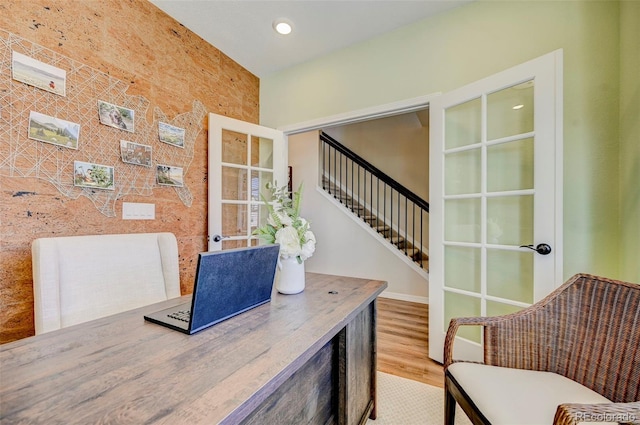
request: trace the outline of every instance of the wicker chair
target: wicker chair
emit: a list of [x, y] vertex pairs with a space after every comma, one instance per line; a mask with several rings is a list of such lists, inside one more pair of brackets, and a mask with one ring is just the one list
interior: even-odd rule
[[[474, 424], [506, 423], [515, 424], [537, 423], [572, 424], [583, 422], [607, 422], [640, 423], [640, 285], [583, 274], [578, 274], [541, 301], [519, 312], [507, 316], [452, 319], [446, 336], [444, 351], [445, 383], [445, 424], [453, 425], [456, 401]], [[484, 331], [484, 364], [453, 361], [453, 344], [458, 328], [464, 325], [481, 325]]]

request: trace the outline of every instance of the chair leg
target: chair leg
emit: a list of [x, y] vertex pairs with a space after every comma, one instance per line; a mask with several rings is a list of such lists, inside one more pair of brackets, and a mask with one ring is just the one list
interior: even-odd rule
[[455, 420], [456, 402], [454, 397], [449, 390], [447, 385], [445, 383], [445, 398], [444, 402], [445, 406], [445, 425], [454, 425]]

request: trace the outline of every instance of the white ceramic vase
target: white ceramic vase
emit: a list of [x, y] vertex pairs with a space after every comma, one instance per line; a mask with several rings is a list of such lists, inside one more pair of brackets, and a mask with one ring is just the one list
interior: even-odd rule
[[286, 259], [279, 258], [278, 271], [276, 278], [276, 287], [277, 291], [283, 294], [296, 294], [302, 292], [305, 287], [305, 272], [304, 261], [300, 264], [294, 256]]

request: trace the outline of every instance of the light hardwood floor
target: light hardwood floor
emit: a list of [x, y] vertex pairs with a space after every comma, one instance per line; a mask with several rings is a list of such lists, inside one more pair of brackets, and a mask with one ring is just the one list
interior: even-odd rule
[[377, 367], [379, 371], [414, 380], [435, 386], [443, 387], [444, 377], [442, 365], [428, 358], [428, 305], [379, 297], [377, 301], [377, 337], [378, 363]]

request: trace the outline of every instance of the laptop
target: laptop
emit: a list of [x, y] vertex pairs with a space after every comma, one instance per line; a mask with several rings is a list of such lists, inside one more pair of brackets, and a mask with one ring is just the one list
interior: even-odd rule
[[279, 244], [267, 245], [203, 253], [199, 254], [194, 286], [192, 301], [144, 316], [145, 320], [191, 335], [218, 323], [270, 301], [279, 251]]

